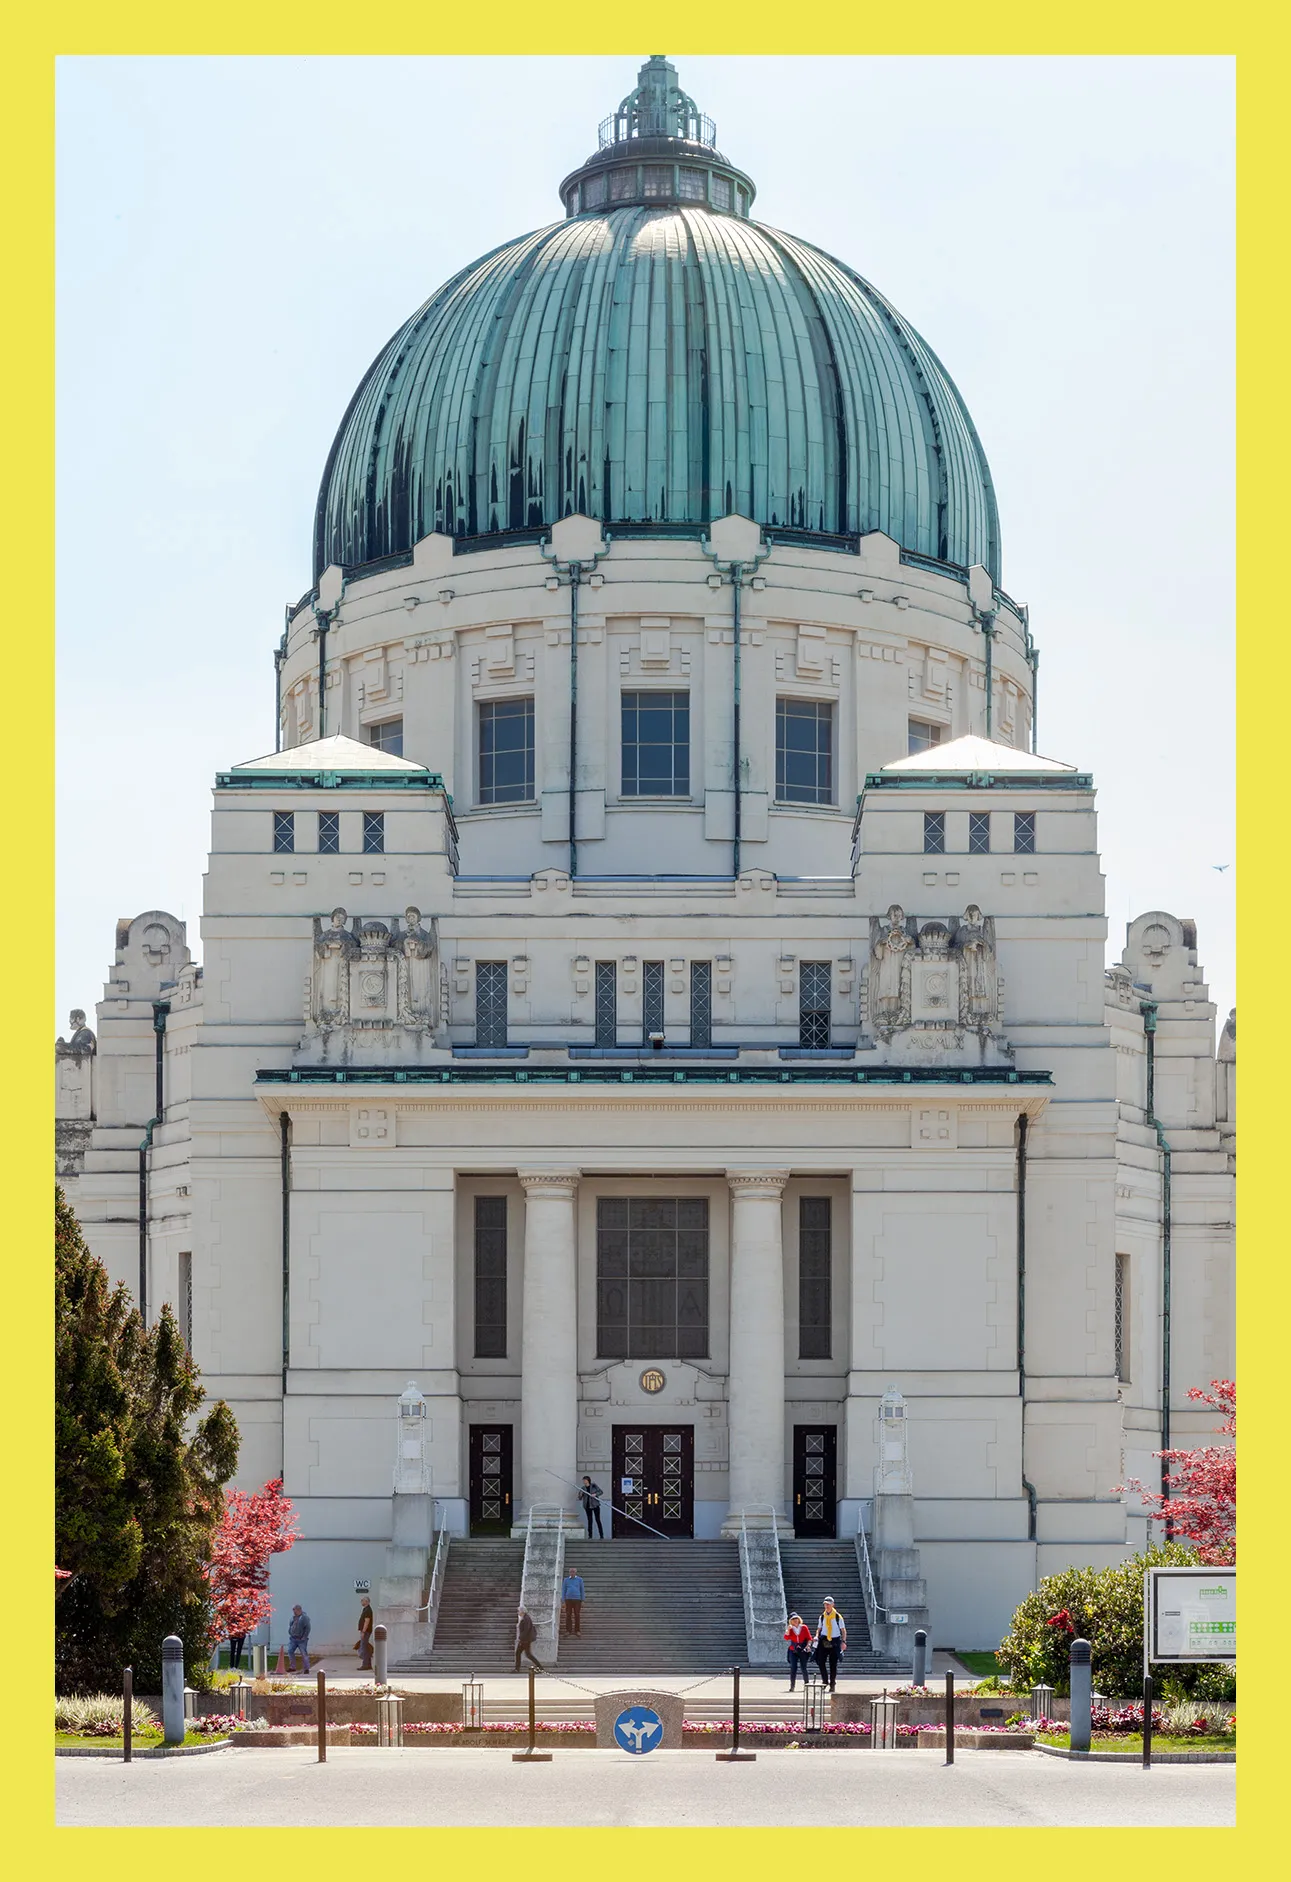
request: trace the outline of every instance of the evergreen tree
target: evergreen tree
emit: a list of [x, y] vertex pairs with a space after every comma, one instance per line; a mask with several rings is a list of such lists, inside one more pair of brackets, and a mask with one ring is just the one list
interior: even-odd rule
[[206, 1566], [223, 1506], [222, 1488], [236, 1469], [238, 1439], [235, 1420], [223, 1400], [198, 1417], [205, 1393], [168, 1305], [146, 1330], [125, 1286], [111, 1287], [104, 1268], [87, 1250], [74, 1213], [56, 1190], [56, 1560], [71, 1576], [57, 1585], [56, 1682], [60, 1690], [115, 1690], [124, 1664], [134, 1666], [136, 1690], [160, 1690], [160, 1645], [166, 1633], [184, 1640], [188, 1682], [203, 1682], [212, 1626]]

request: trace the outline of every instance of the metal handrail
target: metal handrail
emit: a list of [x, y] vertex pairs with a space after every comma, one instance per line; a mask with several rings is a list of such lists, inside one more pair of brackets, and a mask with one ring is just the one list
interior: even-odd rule
[[880, 1614], [886, 1625], [889, 1611], [878, 1602], [876, 1586], [869, 1554], [867, 1537], [864, 1525], [863, 1512], [858, 1512], [857, 1530], [858, 1554], [861, 1570], [862, 1591], [865, 1599], [868, 1619], [871, 1626], [877, 1626]]
[[[739, 1553], [746, 1633], [751, 1649], [757, 1644], [758, 1623], [754, 1605], [748, 1543], [750, 1532], [747, 1509], [742, 1509], [740, 1515]], [[782, 1571], [777, 1544], [776, 1551], [777, 1580], [781, 1615], [785, 1610], [785, 1598]], [[766, 1513], [768, 1518], [767, 1528], [773, 1538], [778, 1536], [778, 1516], [773, 1506], [768, 1506]]]
[[524, 1569], [528, 1566], [534, 1529], [554, 1531], [557, 1537], [555, 1571], [551, 1585], [550, 1637], [554, 1654], [559, 1642], [561, 1590], [563, 1581], [564, 1529], [565, 1511], [558, 1506], [539, 1506], [531, 1505], [527, 1514], [524, 1565], [522, 1569], [522, 1595], [524, 1591]]
[[450, 1532], [445, 1526], [438, 1531], [431, 1566], [426, 1602], [418, 1611], [419, 1617], [423, 1617], [428, 1623], [436, 1616], [447, 1562]]

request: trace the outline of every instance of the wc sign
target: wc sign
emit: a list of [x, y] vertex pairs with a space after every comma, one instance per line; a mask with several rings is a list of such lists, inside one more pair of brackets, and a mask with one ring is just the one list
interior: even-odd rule
[[1152, 1664], [1195, 1664], [1236, 1661], [1236, 1568], [1160, 1567], [1145, 1571], [1144, 1628], [1144, 1665], [1146, 1674]]

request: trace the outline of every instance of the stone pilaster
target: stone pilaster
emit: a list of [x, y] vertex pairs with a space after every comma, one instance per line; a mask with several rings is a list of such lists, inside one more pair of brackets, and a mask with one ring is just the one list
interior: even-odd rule
[[525, 1194], [525, 1219], [521, 1363], [520, 1518], [535, 1504], [575, 1510], [577, 1475], [577, 1371], [576, 1200], [579, 1171], [561, 1169], [548, 1171], [522, 1170], [517, 1173]]
[[779, 1523], [784, 1521], [785, 1489], [785, 1341], [782, 1215], [782, 1192], [790, 1174], [787, 1170], [727, 1171], [733, 1201], [731, 1247], [729, 1403], [730, 1509], [726, 1527], [737, 1530], [741, 1511], [760, 1514], [765, 1524], [767, 1509], [775, 1509]]

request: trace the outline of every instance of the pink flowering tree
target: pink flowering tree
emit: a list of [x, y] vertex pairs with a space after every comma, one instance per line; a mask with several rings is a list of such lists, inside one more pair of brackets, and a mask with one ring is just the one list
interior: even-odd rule
[[290, 1549], [299, 1534], [294, 1507], [280, 1479], [271, 1480], [255, 1493], [228, 1492], [206, 1572], [210, 1585], [215, 1639], [248, 1633], [271, 1616], [272, 1604], [268, 1590], [270, 1557]]
[[[1193, 1543], [1200, 1563], [1216, 1566], [1235, 1563], [1236, 1442], [1190, 1450], [1172, 1449], [1157, 1453], [1170, 1466], [1169, 1495], [1147, 1489], [1135, 1479], [1120, 1487], [1137, 1492], [1147, 1507], [1151, 1522], [1169, 1522], [1174, 1539]], [[1222, 1415], [1220, 1433], [1235, 1440], [1236, 1416], [1236, 1389], [1234, 1380], [1214, 1380], [1209, 1389], [1191, 1388], [1189, 1398], [1209, 1405]]]

